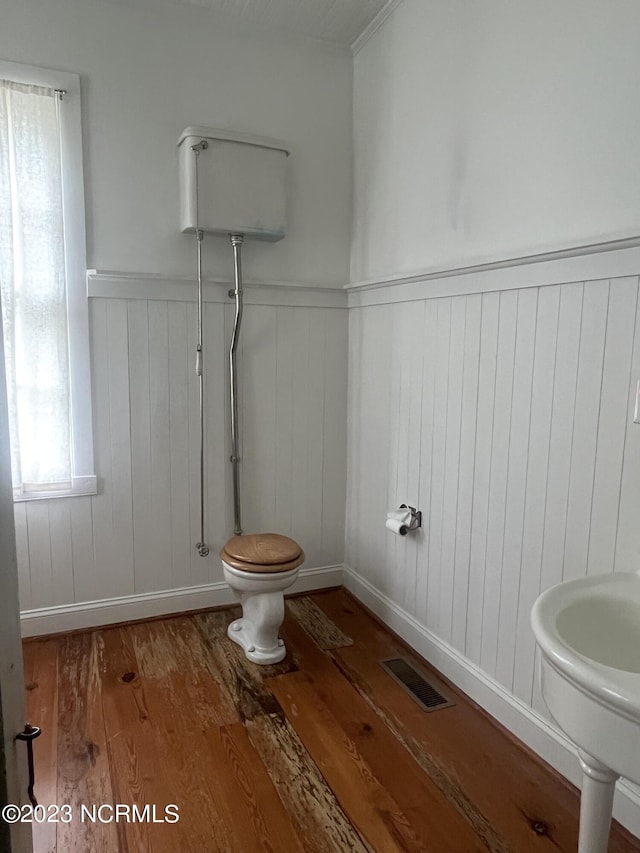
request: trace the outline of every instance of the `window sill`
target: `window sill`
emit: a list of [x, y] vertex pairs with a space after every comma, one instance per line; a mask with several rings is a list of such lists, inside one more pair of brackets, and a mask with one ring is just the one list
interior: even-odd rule
[[55, 498], [65, 498], [77, 496], [88, 496], [98, 494], [97, 479], [95, 475], [80, 477], [73, 477], [69, 488], [50, 490], [42, 490], [18, 493], [14, 493], [13, 499], [14, 503], [38, 500], [47, 500]]

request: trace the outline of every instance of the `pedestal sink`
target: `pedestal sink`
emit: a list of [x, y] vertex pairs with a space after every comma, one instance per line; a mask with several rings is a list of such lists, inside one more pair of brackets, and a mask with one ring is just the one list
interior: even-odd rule
[[555, 721], [577, 746], [583, 775], [578, 853], [606, 853], [610, 826], [615, 783], [619, 775], [640, 784], [640, 575], [633, 573], [616, 573], [562, 583], [544, 592], [532, 608], [531, 621], [536, 640], [542, 652], [540, 670], [542, 695]]

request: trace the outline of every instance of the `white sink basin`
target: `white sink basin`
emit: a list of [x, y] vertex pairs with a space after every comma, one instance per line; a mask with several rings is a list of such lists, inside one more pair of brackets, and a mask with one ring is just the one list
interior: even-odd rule
[[583, 786], [579, 851], [583, 853], [606, 853], [615, 781], [619, 775], [640, 783], [640, 575], [633, 573], [616, 573], [567, 582], [549, 589], [540, 596], [533, 607], [531, 618], [534, 634], [542, 652], [540, 677], [543, 697], [555, 721], [578, 746], [583, 772]]
[[[560, 638], [568, 647], [583, 656], [607, 667], [633, 673], [640, 673], [640, 626], [638, 601], [621, 597], [620, 593], [625, 593], [630, 586], [629, 582], [597, 587], [595, 595], [589, 591], [558, 613], [556, 620], [557, 631]], [[632, 582], [631, 591], [639, 584]]]

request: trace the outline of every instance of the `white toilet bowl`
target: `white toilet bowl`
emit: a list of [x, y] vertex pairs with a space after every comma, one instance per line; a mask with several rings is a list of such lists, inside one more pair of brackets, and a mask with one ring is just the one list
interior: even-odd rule
[[300, 564], [304, 561], [304, 552], [294, 540], [275, 534], [252, 534], [235, 537], [227, 542], [220, 553], [225, 579], [242, 605], [243, 615], [230, 624], [227, 631], [229, 638], [242, 647], [248, 660], [260, 664], [270, 664], [282, 661], [286, 654], [284, 643], [277, 635], [284, 619], [284, 591], [295, 582]]

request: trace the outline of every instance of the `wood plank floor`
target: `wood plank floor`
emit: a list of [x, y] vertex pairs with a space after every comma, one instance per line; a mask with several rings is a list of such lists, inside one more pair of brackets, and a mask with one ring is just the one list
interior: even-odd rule
[[[498, 853], [576, 851], [579, 802], [578, 793], [383, 628], [344, 590], [319, 592], [290, 602], [282, 633], [290, 654], [282, 664], [260, 667], [249, 663], [225, 634], [227, 623], [239, 613], [233, 608], [24, 642], [28, 720], [44, 730], [35, 744], [36, 794], [43, 805], [68, 803], [72, 808], [71, 823], [35, 825], [35, 853], [216, 853], [340, 853], [344, 851], [466, 853], [489, 850]], [[380, 658], [402, 655], [456, 703], [452, 706], [426, 714], [379, 665]], [[106, 822], [94, 821], [80, 807], [118, 804], [155, 807], [155, 820], [111, 820], [111, 809], [101, 811]], [[614, 824], [610, 847], [612, 853], [640, 852], [640, 842]], [[178, 806], [178, 822], [162, 822], [168, 804]]]

